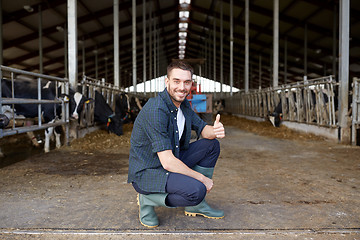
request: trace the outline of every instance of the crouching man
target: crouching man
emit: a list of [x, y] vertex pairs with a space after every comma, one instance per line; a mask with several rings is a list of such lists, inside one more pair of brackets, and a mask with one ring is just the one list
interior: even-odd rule
[[[220, 151], [220, 145], [216, 138], [225, 138], [225, 131], [223, 125], [220, 121], [220, 115], [217, 116], [213, 126], [207, 125], [192, 109], [186, 97], [189, 93], [192, 85], [193, 68], [184, 61], [177, 61], [170, 64], [167, 68], [166, 89], [155, 98], [151, 98], [143, 108], [136, 119], [131, 136], [131, 145], [129, 161], [129, 170], [128, 181], [138, 193], [139, 215], [140, 223], [147, 227], [157, 227], [160, 223], [154, 210], [154, 206], [179, 207], [185, 207], [185, 215], [192, 216], [201, 215], [205, 217], [219, 219], [224, 217], [224, 212], [209, 206], [205, 199], [206, 194], [210, 192], [213, 186], [212, 176]], [[202, 136], [200, 140], [190, 143], [191, 130]]]

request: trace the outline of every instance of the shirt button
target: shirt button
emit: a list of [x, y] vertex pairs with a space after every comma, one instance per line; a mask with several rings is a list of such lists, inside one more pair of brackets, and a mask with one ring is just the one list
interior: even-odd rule
[[178, 133], [178, 131], [175, 132]]
[[169, 175], [169, 172], [167, 172], [166, 175]]
[[175, 147], [178, 148], [178, 146]]
[[176, 120], [176, 116], [174, 119]]

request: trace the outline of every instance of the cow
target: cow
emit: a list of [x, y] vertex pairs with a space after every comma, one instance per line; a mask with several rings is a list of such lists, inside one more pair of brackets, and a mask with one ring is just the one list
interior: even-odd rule
[[[81, 94], [71, 90], [69, 95], [62, 94], [58, 97], [56, 97], [56, 87], [54, 82], [49, 81], [44, 85], [42, 85], [41, 92], [41, 98], [47, 100], [62, 99], [70, 102], [70, 116], [77, 118], [81, 110], [80, 103], [87, 100]], [[25, 79], [16, 79], [14, 82], [14, 97], [16, 98], [37, 99], [38, 97], [36, 81]], [[48, 103], [50, 104], [41, 104], [41, 110], [42, 118], [44, 123], [52, 123], [61, 118], [61, 104]], [[22, 115], [27, 118], [33, 118], [38, 117], [38, 108], [37, 104], [14, 104], [15, 113], [18, 115]], [[12, 97], [12, 88], [11, 81], [2, 78], [2, 96], [6, 98]], [[50, 139], [54, 132], [54, 126], [49, 128], [45, 129], [45, 137], [44, 152], [50, 152]], [[61, 144], [60, 137], [61, 131], [61, 127], [55, 127], [56, 147], [60, 148]], [[34, 136], [33, 132], [29, 132], [28, 135], [35, 146], [38, 146], [38, 141]], [[29, 125], [29, 121], [27, 121], [25, 125]], [[58, 94], [60, 91], [60, 87], [58, 87]]]
[[131, 121], [130, 112], [130, 108], [129, 97], [127, 94], [123, 93], [119, 94], [116, 94], [115, 97], [115, 114], [119, 116], [123, 124], [129, 123]]
[[143, 105], [142, 104], [139, 98], [137, 97], [132, 96], [130, 100], [130, 117], [132, 122], [134, 123], [137, 116], [141, 110]]
[[106, 124], [106, 127], [108, 131], [114, 133], [119, 136], [123, 134], [123, 126], [122, 128], [123, 123], [121, 120], [120, 115], [115, 113], [108, 104], [107, 104], [105, 99], [102, 94], [97, 91], [95, 91], [95, 102], [94, 117], [94, 121], [100, 123]]
[[120, 115], [123, 124], [130, 123], [134, 123], [135, 120], [137, 116], [141, 110], [143, 105], [147, 102], [147, 98], [142, 98], [136, 97], [134, 96], [130, 97], [130, 101], [128, 95], [124, 93], [120, 93], [122, 94], [117, 94], [115, 97], [116, 101], [115, 108], [115, 113], [119, 115]]

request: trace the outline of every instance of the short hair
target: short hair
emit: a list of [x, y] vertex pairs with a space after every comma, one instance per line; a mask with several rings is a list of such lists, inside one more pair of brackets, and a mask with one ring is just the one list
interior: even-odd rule
[[191, 65], [185, 61], [179, 60], [175, 61], [173, 61], [168, 65], [167, 70], [167, 77], [169, 78], [170, 73], [172, 70], [177, 68], [180, 69], [187, 71], [190, 71], [192, 77], [194, 71]]

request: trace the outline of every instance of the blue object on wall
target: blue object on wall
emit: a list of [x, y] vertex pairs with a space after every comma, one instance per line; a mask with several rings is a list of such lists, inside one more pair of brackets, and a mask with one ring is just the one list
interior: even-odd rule
[[202, 94], [197, 94], [192, 96], [194, 97], [188, 101], [190, 101], [192, 105], [192, 109], [196, 112], [200, 113], [202, 112], [206, 112], [206, 107], [207, 99], [206, 95]]

